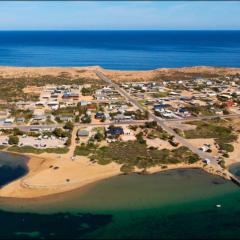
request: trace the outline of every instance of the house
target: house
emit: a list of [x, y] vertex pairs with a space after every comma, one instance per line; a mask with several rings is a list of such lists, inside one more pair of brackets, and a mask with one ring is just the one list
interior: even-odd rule
[[219, 98], [224, 99], [224, 100], [231, 99], [233, 97], [231, 95], [225, 94], [221, 94], [220, 96], [219, 94]]
[[44, 103], [42, 102], [37, 102], [35, 105], [36, 108], [43, 108], [44, 107]]
[[103, 93], [101, 94], [95, 94], [95, 99], [98, 100], [103, 100], [107, 99], [107, 95]]
[[35, 127], [31, 127], [30, 130], [32, 132], [40, 132], [41, 130], [41, 128]]
[[214, 92], [207, 92], [207, 96], [210, 97], [215, 97], [217, 94]]
[[173, 112], [169, 110], [166, 110], [161, 113], [162, 117], [169, 118], [173, 118], [174, 116]]
[[48, 102], [48, 104], [47, 104], [51, 109], [56, 110], [58, 109], [59, 105], [57, 101], [50, 101], [52, 102]]
[[207, 81], [206, 84], [207, 86], [211, 86], [213, 84], [212, 81]]
[[36, 121], [45, 121], [46, 120], [46, 116], [44, 115], [35, 115], [34, 117], [33, 115], [33, 120]]
[[215, 110], [215, 114], [219, 115], [223, 115], [223, 110], [219, 108], [215, 109], [213, 110]]
[[94, 104], [91, 104], [87, 105], [87, 110], [93, 110], [93, 111], [97, 110], [97, 106]]
[[4, 121], [4, 123], [8, 124], [12, 124], [14, 122], [14, 118], [6, 118]]
[[85, 129], [79, 129], [77, 132], [77, 136], [80, 137], [85, 137], [89, 136], [89, 131], [88, 131]]
[[73, 117], [71, 116], [58, 116], [59, 120], [64, 122], [73, 121]]
[[157, 111], [161, 111], [163, 109], [167, 108], [171, 106], [170, 104], [157, 104], [159, 105], [154, 105], [154, 110]]
[[41, 94], [40, 98], [41, 100], [45, 100], [45, 101], [50, 99], [51, 95], [51, 93], [49, 92], [45, 92]]
[[168, 94], [174, 96], [179, 96], [180, 94], [176, 92], [172, 91]]
[[124, 134], [123, 128], [121, 127], [109, 127], [106, 132], [107, 137], [116, 137], [120, 135]]
[[123, 121], [131, 120], [132, 118], [133, 117], [122, 114], [118, 114], [114, 116], [113, 119], [118, 122]]
[[177, 114], [183, 116], [183, 117], [190, 116], [190, 115], [189, 111], [185, 108], [179, 108], [177, 112]]
[[225, 101], [225, 106], [228, 108], [230, 108], [236, 105], [233, 101], [227, 101], [226, 103]]
[[105, 114], [102, 112], [98, 112], [95, 114], [95, 118], [98, 119], [104, 119], [105, 118]]
[[18, 117], [17, 119], [16, 117], [16, 122], [19, 123], [23, 123], [25, 120], [25, 118], [23, 117]]
[[88, 104], [88, 102], [87, 101], [83, 101], [83, 100], [79, 102], [80, 106], [87, 106]]
[[194, 98], [191, 96], [182, 96], [181, 95], [180, 100], [185, 101], [190, 101]]
[[71, 99], [74, 100], [79, 100], [79, 94], [77, 93], [65, 92], [62, 97], [62, 99], [67, 100]]

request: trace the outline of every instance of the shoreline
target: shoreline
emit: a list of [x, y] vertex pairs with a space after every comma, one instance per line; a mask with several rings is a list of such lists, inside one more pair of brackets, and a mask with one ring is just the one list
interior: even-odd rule
[[[71, 146], [71, 153], [63, 154], [51, 154], [47, 153], [37, 154], [20, 154], [29, 158], [27, 165], [30, 171], [24, 177], [12, 182], [0, 189], [0, 197], [16, 197], [33, 198], [67, 191], [82, 187], [100, 180], [121, 174], [120, 167], [122, 166], [113, 162], [107, 165], [100, 165], [96, 163], [93, 164], [87, 157], [81, 156], [77, 156], [74, 161], [71, 160], [74, 150], [74, 146]], [[240, 68], [212, 67], [202, 66], [175, 68], [162, 68], [151, 70], [134, 71], [114, 70], [104, 69], [99, 66], [79, 67], [22, 67], [0, 66], [0, 74], [3, 78], [24, 76], [28, 77], [49, 75], [56, 76], [64, 72], [69, 74], [69, 78], [80, 76], [89, 78], [92, 77], [96, 81], [100, 81], [94, 71], [99, 69], [109, 77], [117, 81], [122, 82], [130, 80], [135, 81], [141, 79], [141, 81], [149, 81], [158, 76], [173, 76], [180, 73], [182, 74], [193, 75], [199, 72], [205, 74], [210, 73], [215, 74], [240, 73]], [[147, 170], [149, 174], [173, 169], [184, 168], [191, 168], [195, 167], [200, 168], [209, 173], [217, 175], [230, 180], [230, 176], [223, 171], [219, 171], [216, 167], [210, 166], [206, 166], [201, 162], [191, 165], [183, 163], [170, 165], [166, 168], [162, 168], [161, 166], [153, 167]], [[136, 169], [135, 172], [140, 173], [142, 169]], [[74, 143], [74, 132], [72, 141]]]
[[[115, 163], [111, 163], [107, 165], [91, 164], [89, 160], [85, 157], [77, 157], [77, 160], [71, 161], [63, 157], [58, 158], [57, 154], [46, 154], [44, 153], [40, 155], [32, 154], [17, 154], [29, 158], [27, 162], [28, 172], [26, 175], [6, 185], [0, 189], [0, 197], [6, 199], [6, 198], [25, 199], [35, 199], [77, 190], [85, 188], [100, 181], [119, 175], [125, 175], [120, 170], [121, 166]], [[227, 180], [231, 180], [227, 175], [225, 176], [212, 167], [210, 166], [205, 166], [201, 161], [194, 164], [188, 164], [182, 163], [170, 165], [166, 168], [159, 166], [149, 168], [146, 173], [142, 173], [142, 169], [135, 169], [134, 174], [152, 174], [170, 170], [181, 169], [195, 169], [193, 168], [201, 169], [210, 174], [220, 176]], [[49, 169], [49, 165], [58, 165], [60, 169], [55, 170]], [[72, 179], [67, 182], [63, 181], [68, 176], [72, 176]], [[13, 152], [4, 151], [11, 154]], [[59, 174], [54, 172], [59, 170]]]

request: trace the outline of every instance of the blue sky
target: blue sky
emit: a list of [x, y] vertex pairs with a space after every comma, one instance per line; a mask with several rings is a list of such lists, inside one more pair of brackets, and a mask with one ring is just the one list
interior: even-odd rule
[[54, 29], [58, 30], [63, 29], [71, 30], [84, 29], [117, 29], [115, 30], [124, 29], [185, 29], [240, 29], [240, 2], [205, 2], [207, 1], [199, 2], [188, 1], [184, 2], [156, 2], [152, 1], [140, 2], [122, 2], [118, 1], [98, 2], [70, 2], [55, 2], [14, 2], [5, 2], [0, 2], [0, 30], [45, 30]]

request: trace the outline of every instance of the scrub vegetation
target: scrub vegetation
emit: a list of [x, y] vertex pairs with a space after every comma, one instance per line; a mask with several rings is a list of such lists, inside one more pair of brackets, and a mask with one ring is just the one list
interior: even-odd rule
[[188, 124], [197, 125], [196, 129], [184, 131], [183, 136], [184, 134], [185, 138], [191, 139], [202, 138], [214, 138], [219, 147], [220, 150], [223, 150], [227, 152], [231, 152], [234, 151], [234, 147], [230, 144], [233, 142], [237, 140], [237, 135], [234, 130], [232, 126], [230, 125], [228, 121], [219, 119], [220, 118], [216, 118], [216, 119], [205, 121], [198, 121], [188, 122]]

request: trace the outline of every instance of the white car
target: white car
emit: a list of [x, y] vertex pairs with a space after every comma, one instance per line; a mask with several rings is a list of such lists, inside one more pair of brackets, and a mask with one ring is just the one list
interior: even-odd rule
[[202, 161], [205, 162], [207, 165], [210, 164], [211, 160], [210, 162], [210, 159], [206, 158]]

